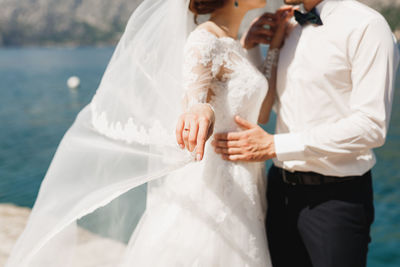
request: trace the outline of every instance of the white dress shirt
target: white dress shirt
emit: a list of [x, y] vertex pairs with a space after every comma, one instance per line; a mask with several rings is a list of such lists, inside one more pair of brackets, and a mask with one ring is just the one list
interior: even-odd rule
[[389, 124], [394, 88], [395, 77], [399, 60], [399, 52], [393, 35], [385, 19], [376, 11], [354, 0], [323, 0], [316, 8], [323, 22], [322, 26], [307, 25], [303, 26], [296, 24], [280, 53], [277, 82], [277, 100], [275, 104], [275, 110], [277, 114], [277, 124], [274, 138], [277, 157], [274, 161], [275, 165], [290, 171], [311, 171], [327, 175], [340, 176], [362, 175], [373, 167], [376, 161], [372, 149], [384, 145]]

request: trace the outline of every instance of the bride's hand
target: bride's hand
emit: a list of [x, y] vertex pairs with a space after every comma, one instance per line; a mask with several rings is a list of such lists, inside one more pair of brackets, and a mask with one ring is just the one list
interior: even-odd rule
[[178, 121], [176, 129], [176, 138], [179, 145], [182, 149], [187, 148], [191, 153], [196, 147], [196, 160], [198, 161], [202, 160], [204, 153], [204, 147], [206, 142], [213, 132], [213, 128], [215, 120], [214, 112], [211, 107], [207, 104], [203, 104], [199, 103], [192, 106], [189, 111], [181, 115]]
[[261, 16], [253, 20], [251, 25], [248, 31], [244, 33], [241, 39], [241, 43], [243, 47], [248, 50], [253, 48], [259, 44], [270, 44], [271, 41], [274, 35], [274, 30], [276, 25], [275, 18], [275, 14], [267, 12]]
[[241, 40], [242, 46], [246, 49], [250, 49], [254, 47], [259, 44], [265, 44], [269, 45], [273, 48], [279, 48], [282, 46], [287, 30], [287, 26], [289, 19], [293, 16], [294, 8], [290, 6], [283, 6], [274, 13], [267, 12], [258, 18], [254, 19], [248, 31], [243, 35]]
[[270, 48], [272, 49], [276, 48], [280, 48], [283, 46], [285, 38], [288, 32], [289, 28], [289, 20], [293, 17], [295, 9], [291, 6], [284, 6], [280, 8], [279, 8], [274, 15], [275, 26], [276, 24], [274, 35], [270, 43]]

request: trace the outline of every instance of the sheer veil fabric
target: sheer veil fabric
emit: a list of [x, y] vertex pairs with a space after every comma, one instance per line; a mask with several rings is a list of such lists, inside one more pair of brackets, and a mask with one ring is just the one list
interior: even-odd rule
[[78, 115], [75, 121], [61, 141], [43, 182], [37, 199], [25, 230], [17, 242], [6, 265], [7, 267], [86, 266], [124, 266], [124, 253], [134, 228], [145, 207], [144, 186], [148, 182], [148, 187], [157, 186], [162, 182], [164, 177], [188, 165], [194, 159], [191, 154], [180, 149], [176, 143], [174, 132], [177, 118], [183, 110], [179, 107], [183, 96], [182, 79], [182, 66], [184, 45], [189, 33], [194, 29], [193, 16], [188, 10], [189, 0], [145, 0], [132, 15], [120, 40], [93, 99]]

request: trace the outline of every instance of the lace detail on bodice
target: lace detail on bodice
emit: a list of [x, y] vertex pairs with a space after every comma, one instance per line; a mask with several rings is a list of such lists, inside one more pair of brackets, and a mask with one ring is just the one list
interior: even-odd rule
[[185, 93], [184, 98], [184, 105], [185, 109], [196, 103], [203, 103], [208, 102], [212, 104], [215, 110], [216, 116], [216, 131], [238, 130], [233, 120], [234, 115], [239, 115], [255, 123], [257, 122], [259, 110], [268, 88], [268, 84], [262, 73], [254, 66], [250, 63], [245, 52], [241, 46], [239, 41], [229, 37], [218, 37], [204, 29], [198, 28], [191, 33], [188, 38], [185, 47], [185, 57], [183, 69], [183, 76]]
[[[216, 120], [214, 132], [235, 131], [241, 130], [234, 121], [234, 116], [238, 115], [252, 122], [257, 123], [260, 108], [268, 89], [268, 83], [264, 76], [249, 60], [239, 41], [229, 37], [218, 37], [204, 29], [198, 28], [191, 33], [185, 47], [184, 81], [186, 98], [190, 104], [201, 102], [209, 102], [214, 107]], [[255, 205], [259, 201], [258, 180], [236, 172], [243, 167], [249, 171], [248, 175], [251, 176], [257, 168], [250, 164], [243, 163], [241, 167], [229, 162], [221, 160], [220, 156], [216, 154], [211, 146], [207, 143], [205, 158], [208, 166], [203, 171], [204, 178], [218, 176], [220, 181], [216, 186], [215, 190], [229, 202], [234, 201], [231, 197], [239, 199], [232, 188], [232, 184], [239, 184], [248, 200], [249, 205]], [[260, 218], [262, 214], [254, 214], [258, 209], [243, 209], [252, 216]], [[221, 213], [215, 216], [221, 220], [228, 212], [220, 208]], [[210, 167], [211, 171], [207, 172]]]

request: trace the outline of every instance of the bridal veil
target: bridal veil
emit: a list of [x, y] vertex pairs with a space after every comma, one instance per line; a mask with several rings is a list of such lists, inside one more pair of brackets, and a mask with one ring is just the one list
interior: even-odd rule
[[162, 182], [163, 177], [189, 164], [193, 159], [191, 154], [180, 149], [176, 143], [174, 131], [177, 119], [181, 112], [180, 104], [183, 95], [182, 76], [183, 49], [188, 34], [194, 29], [193, 16], [188, 10], [189, 0], [145, 0], [132, 15], [120, 40], [93, 99], [78, 115], [74, 123], [62, 139], [42, 184], [35, 204], [25, 230], [17, 242], [6, 265], [7, 267], [120, 266], [126, 245], [145, 207], [145, 191]]

